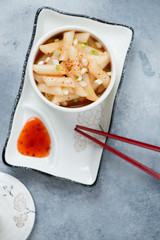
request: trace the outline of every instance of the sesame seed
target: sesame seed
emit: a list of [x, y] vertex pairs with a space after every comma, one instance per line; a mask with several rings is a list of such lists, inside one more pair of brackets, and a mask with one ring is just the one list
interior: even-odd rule
[[88, 71], [88, 69], [86, 68], [82, 68], [81, 73], [82, 75]]

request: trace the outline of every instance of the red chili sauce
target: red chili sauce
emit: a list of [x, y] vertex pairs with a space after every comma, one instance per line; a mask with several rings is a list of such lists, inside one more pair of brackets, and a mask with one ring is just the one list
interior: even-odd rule
[[51, 140], [47, 130], [45, 126], [40, 119], [39, 119], [35, 117], [30, 117], [32, 118], [28, 119], [21, 132], [18, 139], [17, 145], [18, 151], [22, 154], [26, 156], [38, 157], [40, 158], [48, 156], [50, 152], [51, 144]]

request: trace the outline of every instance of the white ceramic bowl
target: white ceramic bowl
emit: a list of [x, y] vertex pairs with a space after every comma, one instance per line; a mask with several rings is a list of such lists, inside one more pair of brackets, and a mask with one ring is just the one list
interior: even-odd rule
[[[40, 98], [44, 102], [52, 108], [55, 109], [65, 112], [79, 112], [88, 110], [93, 108], [104, 101], [107, 97], [111, 91], [115, 82], [116, 74], [116, 65], [114, 55], [108, 44], [106, 39], [103, 39], [103, 36], [99, 37], [96, 33], [87, 28], [82, 27], [72, 25], [74, 26], [66, 26], [57, 28], [47, 33], [40, 38], [32, 49], [30, 55], [28, 63], [29, 75], [30, 80], [33, 87], [35, 91]], [[54, 104], [45, 98], [41, 93], [37, 87], [33, 74], [33, 65], [37, 54], [39, 50], [39, 46], [44, 43], [49, 39], [54, 36], [68, 30], [72, 30], [85, 32], [89, 32], [96, 40], [100, 42], [109, 53], [111, 60], [112, 72], [111, 81], [108, 87], [105, 91], [99, 98], [98, 100], [85, 106], [81, 107], [69, 108], [61, 106]]]

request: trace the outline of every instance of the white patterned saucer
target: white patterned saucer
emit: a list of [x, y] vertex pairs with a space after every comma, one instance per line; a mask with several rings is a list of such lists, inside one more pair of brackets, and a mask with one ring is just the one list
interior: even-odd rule
[[5, 173], [0, 172], [0, 240], [26, 240], [31, 232], [35, 221], [35, 206], [32, 198], [28, 190], [27, 189], [20, 181], [13, 177]]

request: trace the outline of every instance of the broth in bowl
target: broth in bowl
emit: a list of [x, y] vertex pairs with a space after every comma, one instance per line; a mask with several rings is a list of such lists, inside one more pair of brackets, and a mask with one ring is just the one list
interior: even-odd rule
[[88, 32], [83, 32], [71, 30], [56, 35], [40, 45], [33, 66], [33, 71], [34, 79], [40, 92], [41, 92], [46, 99], [52, 103], [67, 108], [76, 108], [83, 107], [98, 100], [108, 87], [111, 81], [112, 67], [110, 56], [107, 50], [100, 41], [96, 39]]

